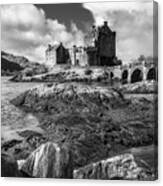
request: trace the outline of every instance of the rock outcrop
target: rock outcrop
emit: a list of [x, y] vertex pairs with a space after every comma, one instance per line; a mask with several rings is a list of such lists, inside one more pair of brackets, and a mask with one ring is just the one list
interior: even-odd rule
[[[37, 86], [37, 87], [27, 91], [11, 101], [15, 105], [23, 109], [28, 112], [32, 112], [38, 118], [40, 125], [39, 125], [45, 132], [46, 136], [38, 136], [37, 145], [33, 146], [34, 143], [29, 143], [31, 140], [25, 141], [31, 149], [36, 148], [46, 141], [51, 141], [58, 144], [68, 143], [71, 148], [73, 155], [73, 164], [76, 169], [83, 166], [115, 155], [129, 148], [154, 144], [155, 134], [153, 129], [155, 126], [153, 107], [153, 102], [145, 99], [140, 99], [126, 100], [120, 92], [112, 88], [102, 87], [73, 83], [64, 83], [60, 84], [54, 83], [55, 84], [49, 83], [49, 84]], [[25, 148], [22, 152], [29, 152]], [[21, 158], [21, 154], [17, 154], [17, 157]]]
[[37, 86], [37, 87], [27, 91], [11, 101], [14, 105], [18, 106], [22, 106], [27, 109], [29, 109], [33, 111], [41, 111], [48, 112], [53, 113], [51, 112], [58, 113], [73, 110], [74, 112], [74, 110], [82, 112], [87, 112], [99, 110], [100, 108], [106, 109], [104, 110], [110, 109], [106, 107], [113, 107], [115, 108], [124, 104], [125, 104], [125, 101], [122, 94], [119, 92], [111, 88], [110, 89], [106, 87], [98, 87], [74, 83], [68, 84], [70, 83], [64, 83], [60, 84], [56, 83], [52, 84], [53, 83], [50, 84]]
[[51, 142], [46, 142], [48, 143], [43, 144], [33, 152], [29, 156], [25, 161], [18, 161], [19, 163], [19, 169], [31, 177], [40, 178], [72, 178], [73, 174], [73, 167], [71, 154], [68, 148], [64, 146], [61, 147], [56, 144]]
[[149, 165], [143, 160], [137, 157], [130, 153], [126, 153], [115, 156], [95, 162], [79, 168], [75, 170], [72, 161], [72, 155], [70, 151], [67, 147], [63, 146], [62, 147], [52, 142], [48, 142], [42, 145], [29, 155], [29, 157], [25, 160], [17, 160], [19, 169], [18, 171], [26, 176], [37, 178], [57, 178], [90, 179], [118, 180], [155, 180], [156, 178], [153, 171]]
[[122, 154], [108, 159], [99, 161], [100, 162], [93, 163], [83, 167], [76, 170], [74, 170], [73, 177], [75, 179], [104, 179], [119, 180], [117, 179], [124, 180], [152, 180], [153, 178], [152, 172], [146, 167], [146, 163], [145, 162], [143, 166], [143, 160], [142, 162], [142, 166], [139, 166], [136, 161], [133, 155], [131, 154]]
[[134, 154], [129, 153], [125, 153], [118, 155], [92, 163], [82, 167], [75, 169], [72, 160], [72, 154], [70, 150], [71, 147], [64, 146], [66, 145], [61, 146], [52, 142], [48, 142], [43, 144], [30, 154], [28, 158], [23, 160], [16, 160], [12, 157], [6, 154], [2, 153], [1, 160], [1, 177], [23, 177], [46, 178], [55, 178], [92, 179], [117, 180], [154, 180], [158, 178], [154, 171], [149, 164], [138, 156]]

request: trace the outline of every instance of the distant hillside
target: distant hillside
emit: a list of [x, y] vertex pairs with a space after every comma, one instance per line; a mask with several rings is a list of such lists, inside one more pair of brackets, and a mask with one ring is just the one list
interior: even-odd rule
[[20, 73], [27, 73], [33, 75], [40, 74], [46, 72], [47, 72], [47, 68], [42, 64], [36, 63], [38, 62], [33, 62], [29, 61], [26, 57], [20, 56], [16, 56], [12, 54], [2, 51], [1, 52], [1, 75], [14, 75]]
[[9, 61], [6, 59], [2, 57], [1, 58], [1, 75], [4, 75], [2, 76], [7, 75], [5, 76], [10, 75], [14, 75], [15, 73], [20, 71], [23, 70], [23, 67], [22, 67], [18, 64], [14, 62]]
[[16, 56], [12, 54], [4, 52], [5, 51], [1, 51], [1, 58], [5, 59], [11, 62], [13, 62], [18, 64], [22, 67], [25, 67], [29, 65], [30, 61], [26, 58], [22, 56]]

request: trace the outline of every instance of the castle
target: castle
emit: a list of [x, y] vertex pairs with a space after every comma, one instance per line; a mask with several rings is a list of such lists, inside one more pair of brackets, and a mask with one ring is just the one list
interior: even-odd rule
[[46, 63], [50, 68], [55, 66], [57, 64], [67, 64], [83, 66], [112, 66], [121, 65], [121, 61], [116, 59], [116, 32], [112, 31], [108, 26], [107, 22], [105, 21], [103, 26], [97, 28], [93, 25], [92, 30], [87, 40], [87, 46], [81, 46], [77, 47], [75, 44], [72, 48], [66, 49], [61, 42], [59, 45], [49, 45], [45, 53], [46, 57]]
[[75, 45], [68, 49], [65, 48], [62, 43], [55, 45], [49, 45], [46, 51], [46, 63], [49, 68], [55, 67], [55, 65], [64, 64], [69, 64], [73, 66], [108, 66], [110, 71], [110, 75], [112, 79], [116, 77], [120, 78], [123, 84], [128, 83], [133, 83], [139, 81], [153, 80], [157, 80], [157, 59], [144, 59], [141, 61], [137, 60], [127, 65], [122, 65], [121, 60], [118, 60], [116, 56], [116, 32], [112, 31], [108, 26], [106, 20], [102, 26], [97, 28], [93, 25], [91, 31], [86, 38], [85, 46], [80, 46], [78, 47]]

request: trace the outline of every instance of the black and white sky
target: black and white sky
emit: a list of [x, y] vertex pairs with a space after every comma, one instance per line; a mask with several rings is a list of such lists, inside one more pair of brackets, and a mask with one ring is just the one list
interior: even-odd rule
[[148, 2], [114, 2], [90, 3], [48, 4], [27, 4], [5, 5], [1, 5], [1, 46], [2, 50], [18, 55], [22, 55], [28, 57], [31, 61], [44, 62], [45, 60], [45, 51], [49, 43], [54, 44], [58, 42], [63, 42], [65, 46], [70, 47], [74, 44], [79, 45], [84, 45], [84, 37], [90, 29], [93, 24], [99, 26], [106, 20], [112, 30], [116, 31], [117, 35], [116, 42], [117, 56], [126, 63], [130, 61], [130, 59], [138, 58], [140, 54], [147, 56], [153, 56], [153, 5], [152, 0]]

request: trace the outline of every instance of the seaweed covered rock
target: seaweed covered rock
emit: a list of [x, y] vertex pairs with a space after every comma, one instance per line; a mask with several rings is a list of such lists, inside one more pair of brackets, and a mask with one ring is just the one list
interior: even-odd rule
[[132, 180], [146, 180], [153, 179], [153, 175], [151, 171], [146, 167], [146, 163], [142, 163], [140, 167], [137, 163], [138, 159], [137, 161], [132, 154], [123, 154], [121, 155], [115, 156], [111, 158], [105, 159], [107, 160], [102, 160], [98, 162], [90, 164], [81, 168], [74, 170], [73, 177], [76, 179], [110, 179]]
[[[39, 125], [45, 132], [46, 136], [44, 141], [38, 136], [38, 142], [36, 148], [43, 142], [49, 141], [60, 144], [68, 143], [73, 154], [73, 162], [75, 169], [86, 165], [115, 155], [129, 148], [154, 144], [154, 139], [155, 133], [153, 129], [155, 125], [153, 109], [153, 102], [146, 99], [136, 99], [128, 100], [124, 98], [122, 93], [112, 88], [72, 83], [64, 83], [60, 84], [54, 83], [48, 83], [50, 84], [41, 85], [29, 90], [12, 100], [11, 102], [17, 106], [21, 107], [27, 111], [32, 112], [39, 119]], [[29, 139], [28, 143], [31, 150], [31, 144]]]
[[104, 87], [97, 87], [88, 85], [84, 85], [75, 83], [64, 83], [60, 84], [54, 83], [55, 84], [51, 84], [41, 85], [37, 87], [27, 91], [11, 101], [14, 105], [18, 106], [22, 106], [33, 111], [41, 111], [53, 113], [58, 113], [67, 111], [71, 110], [75, 110], [81, 112], [87, 112], [95, 110], [104, 109], [109, 109], [109, 107], [117, 107], [121, 106], [126, 103], [125, 102], [123, 95], [119, 92], [113, 89]]

